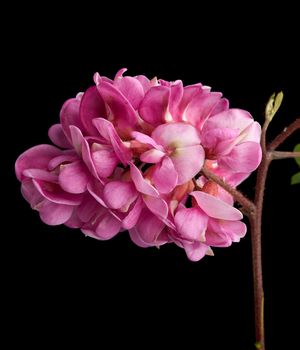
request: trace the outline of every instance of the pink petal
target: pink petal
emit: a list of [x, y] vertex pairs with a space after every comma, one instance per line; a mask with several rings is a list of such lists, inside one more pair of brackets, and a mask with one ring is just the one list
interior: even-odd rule
[[[48, 164], [48, 169], [51, 171], [58, 167], [60, 165], [64, 163], [71, 163], [76, 161], [79, 160], [78, 155], [72, 150], [73, 151], [69, 150], [71, 151], [66, 151], [69, 153], [64, 153], [61, 155], [51, 159], [49, 163]], [[66, 152], [65, 150], [64, 152]]]
[[99, 204], [91, 195], [87, 194], [84, 198], [82, 202], [77, 208], [77, 214], [79, 218], [82, 222], [86, 223], [92, 220], [95, 215], [99, 214], [102, 210], [104, 214], [104, 212], [105, 208], [100, 205]]
[[150, 89], [151, 85], [150, 86], [150, 81], [146, 76], [142, 75], [137, 75], [139, 76], [135, 76], [135, 80], [136, 79], [139, 81], [143, 88], [144, 89], [144, 93], [145, 93]]
[[261, 135], [261, 127], [259, 123], [255, 122], [251, 123], [246, 129], [244, 129], [239, 138], [239, 143], [250, 141], [258, 143], [260, 143]]
[[27, 169], [23, 171], [23, 175], [26, 177], [35, 179], [49, 182], [58, 183], [58, 176], [55, 174], [49, 172], [49, 171], [41, 169]]
[[134, 183], [137, 190], [141, 193], [151, 196], [155, 197], [159, 197], [159, 194], [157, 190], [146, 180], [144, 178], [140, 170], [132, 163], [130, 163], [130, 172], [132, 180]]
[[148, 163], [152, 163], [154, 164], [160, 162], [165, 155], [166, 154], [162, 151], [156, 149], [152, 149], [147, 151], [142, 154], [141, 153], [140, 160], [143, 162]]
[[108, 206], [113, 209], [120, 209], [125, 206], [129, 207], [131, 203], [135, 200], [138, 194], [134, 186], [131, 182], [119, 181], [111, 181], [105, 185], [103, 193], [103, 197]]
[[148, 208], [151, 212], [162, 220], [167, 219], [168, 213], [168, 206], [166, 202], [166, 201], [159, 197], [155, 197], [149, 196], [145, 195], [147, 196], [143, 196], [144, 202]]
[[208, 159], [210, 155], [218, 156], [228, 154], [236, 144], [236, 140], [240, 133], [239, 129], [221, 128], [217, 128], [213, 129], [210, 129], [202, 134], [202, 142], [203, 146], [207, 149], [208, 155]]
[[261, 161], [262, 153], [260, 144], [253, 142], [244, 142], [234, 147], [231, 152], [227, 155], [220, 158], [219, 162], [220, 166], [224, 165], [228, 167], [234, 171], [234, 172], [249, 173], [253, 171], [257, 168]]
[[15, 166], [16, 175], [19, 181], [23, 180], [25, 178], [22, 174], [24, 170], [29, 168], [42, 169], [48, 169], [48, 164], [52, 158], [56, 157], [62, 154], [62, 151], [55, 147], [50, 145], [39, 145], [31, 148], [26, 151], [20, 155], [16, 161]]
[[161, 193], [168, 193], [172, 191], [175, 187], [177, 184], [178, 176], [174, 166], [170, 158], [165, 156], [161, 163], [157, 164], [154, 171], [152, 176], [152, 180], [157, 190]]
[[136, 224], [138, 220], [143, 207], [143, 201], [141, 197], [139, 197], [136, 201], [129, 213], [122, 221], [122, 227], [127, 230], [132, 229]]
[[131, 104], [134, 109], [138, 109], [139, 106], [144, 96], [144, 89], [141, 83], [136, 79], [132, 77], [127, 77], [129, 76], [123, 77], [121, 76], [116, 79], [115, 80], [114, 84], [121, 92]]
[[116, 167], [119, 162], [119, 159], [117, 158], [115, 153], [111, 147], [107, 147], [103, 146], [102, 150], [100, 147], [97, 151], [92, 152], [91, 156], [97, 173], [100, 177], [105, 178], [106, 178], [112, 175]]
[[77, 211], [75, 207], [70, 218], [65, 222], [64, 221], [64, 225], [70, 228], [81, 228], [83, 224], [83, 223], [79, 218], [77, 214]]
[[23, 181], [22, 180], [21, 191], [21, 192], [26, 201], [31, 204], [32, 209], [36, 209], [34, 208], [39, 205], [43, 200], [44, 202], [44, 196], [41, 195], [41, 194], [36, 188], [33, 183], [31, 179], [27, 179]]
[[98, 119], [94, 119], [93, 122], [100, 134], [103, 138], [110, 142], [116, 154], [116, 155], [124, 165], [128, 164], [132, 157], [130, 149], [127, 148], [122, 141], [116, 131], [112, 123], [104, 119], [100, 118]]
[[50, 201], [58, 204], [73, 205], [77, 205], [81, 203], [82, 199], [82, 195], [80, 194], [75, 194], [66, 192], [63, 190], [61, 188], [58, 184], [42, 181], [34, 179], [33, 183], [38, 192], [44, 197]]
[[102, 206], [107, 208], [107, 206], [103, 198], [103, 192], [104, 186], [98, 181], [95, 180], [88, 183], [87, 188], [88, 192], [93, 196], [96, 201], [102, 205]]
[[140, 132], [134, 131], [131, 134], [134, 139], [140, 142], [148, 145], [153, 147], [154, 148], [159, 150], [163, 150], [163, 148], [159, 145], [149, 136]]
[[53, 203], [49, 201], [45, 200], [40, 207], [39, 210], [40, 217], [43, 222], [49, 225], [59, 225], [64, 223], [68, 220], [69, 220], [71, 216], [73, 211], [73, 207], [71, 206], [61, 204]]
[[204, 161], [205, 154], [203, 149], [201, 145], [192, 146], [181, 148], [177, 148], [170, 157], [172, 161], [178, 175], [178, 179], [177, 184], [180, 185], [192, 179], [202, 168]]
[[188, 239], [194, 241], [205, 241], [205, 233], [207, 226], [208, 220], [208, 216], [201, 211], [197, 208], [185, 208], [177, 211], [174, 219], [177, 230], [183, 238]]
[[109, 113], [108, 119], [113, 120], [115, 125], [122, 129], [129, 129], [133, 127], [137, 124], [137, 116], [135, 111], [129, 102], [121, 92], [115, 87], [109, 83], [102, 81], [97, 87], [99, 92], [107, 106], [109, 107], [110, 115]]
[[116, 234], [118, 234], [121, 228], [121, 222], [114, 217], [114, 216], [107, 212], [100, 220], [95, 230], [95, 233], [97, 237], [101, 239], [106, 240], [113, 238]]
[[239, 242], [240, 240], [240, 238], [242, 238], [246, 235], [247, 229], [247, 227], [243, 222], [239, 221], [222, 221], [220, 224], [220, 225], [225, 233], [230, 237], [233, 242]]
[[196, 84], [184, 87], [183, 95], [179, 105], [178, 108], [178, 116], [180, 116], [181, 120], [188, 105], [192, 100], [195, 95], [198, 94], [202, 93], [202, 84], [198, 83], [200, 84]]
[[139, 113], [142, 119], [151, 125], [156, 126], [160, 125], [161, 123], [165, 121], [165, 117], [168, 107], [170, 92], [170, 88], [165, 86], [155, 86], [150, 89], [146, 94], [143, 100], [140, 105], [139, 109]]
[[203, 125], [212, 113], [214, 109], [219, 102], [221, 98], [222, 94], [217, 92], [206, 94], [201, 92], [194, 96], [192, 100], [188, 105], [185, 111], [184, 116], [184, 120], [186, 120], [190, 123], [195, 126], [199, 129], [201, 129]]
[[198, 261], [202, 259], [205, 255], [210, 253], [211, 250], [210, 247], [202, 243], [198, 242], [193, 242], [195, 243], [184, 243], [183, 245], [188, 258], [192, 261]]
[[138, 233], [142, 241], [146, 243], [150, 243], [154, 245], [158, 237], [162, 231], [165, 225], [165, 224], [147, 209], [143, 209], [137, 224], [135, 227], [135, 229]]
[[170, 95], [169, 102], [169, 111], [171, 114], [171, 115], [175, 121], [180, 121], [180, 119], [175, 117], [178, 115], [177, 112], [178, 107], [181, 100], [183, 96], [184, 91], [182, 82], [183, 81], [179, 80], [177, 81], [171, 85]]
[[171, 123], [163, 124], [159, 126], [153, 131], [151, 135], [155, 142], [165, 147], [166, 148], [170, 147], [173, 149], [175, 148], [191, 146], [200, 144], [200, 138], [198, 133], [196, 129], [191, 125], [184, 123], [179, 122], [177, 123]]
[[90, 176], [86, 168], [82, 162], [76, 162], [64, 165], [61, 166], [59, 177], [59, 182], [62, 188], [67, 192], [77, 194], [85, 192], [87, 188], [87, 184], [90, 180]]
[[224, 202], [210, 195], [203, 192], [197, 191], [190, 193], [196, 200], [200, 208], [209, 216], [213, 218], [228, 220], [240, 220], [243, 216], [241, 212], [235, 208]]
[[60, 112], [60, 117], [62, 128], [69, 142], [71, 143], [72, 141], [69, 126], [73, 125], [79, 128], [79, 129], [83, 129], [83, 126], [80, 119], [79, 109], [80, 107], [80, 100], [73, 98], [65, 102]]
[[226, 98], [222, 98], [222, 99], [218, 101], [216, 105], [215, 105], [211, 111], [210, 116], [213, 116], [220, 113], [228, 110], [229, 108], [229, 102]]
[[80, 108], [80, 118], [82, 123], [89, 135], [97, 135], [98, 133], [92, 121], [96, 118], [105, 118], [107, 114], [105, 104], [96, 86], [92, 86], [85, 92], [82, 98]]
[[53, 143], [59, 147], [64, 148], [72, 148], [72, 146], [66, 137], [61, 124], [54, 124], [49, 128], [48, 135], [50, 139]]

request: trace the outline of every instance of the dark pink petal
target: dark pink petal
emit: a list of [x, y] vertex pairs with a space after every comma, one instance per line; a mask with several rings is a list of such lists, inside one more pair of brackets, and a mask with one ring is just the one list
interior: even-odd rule
[[170, 88], [165, 86], [155, 86], [150, 89], [146, 94], [143, 100], [140, 105], [139, 112], [142, 119], [151, 125], [156, 126], [160, 125], [161, 123], [165, 122], [165, 116], [167, 112], [168, 108], [169, 99], [170, 93]]
[[109, 83], [105, 82], [101, 82], [97, 87], [98, 90], [104, 101], [109, 108], [109, 113], [106, 119], [113, 120], [115, 125], [122, 129], [130, 129], [136, 125], [138, 120], [137, 115], [135, 111], [129, 102], [121, 92], [115, 87]]
[[116, 167], [119, 162], [119, 160], [111, 147], [99, 147], [96, 151], [92, 152], [91, 155], [96, 171], [99, 176], [103, 178], [106, 178], [112, 175]]
[[102, 205], [102, 206], [107, 208], [107, 206], [103, 198], [103, 191], [104, 187], [102, 184], [95, 180], [88, 183], [87, 188], [88, 192], [92, 195], [95, 200]]
[[159, 197], [154, 197], [145, 195], [143, 198], [144, 202], [148, 208], [152, 213], [158, 217], [163, 220], [167, 219], [168, 213], [168, 206], [166, 202], [166, 201]]
[[131, 104], [134, 109], [138, 109], [139, 106], [144, 96], [144, 89], [141, 83], [136, 79], [135, 78], [126, 76], [126, 77], [119, 76], [119, 77], [115, 79], [114, 84], [121, 92]]
[[191, 125], [184, 123], [179, 122], [177, 123], [171, 123], [163, 124], [159, 126], [153, 131], [151, 135], [155, 142], [165, 147], [166, 148], [170, 147], [175, 149], [175, 148], [191, 146], [200, 144], [200, 138], [197, 130]]
[[180, 80], [177, 81], [171, 85], [170, 95], [169, 102], [169, 111], [171, 114], [173, 120], [178, 121], [182, 121], [178, 118], [175, 117], [178, 115], [177, 110], [180, 102], [183, 96], [183, 91], [184, 93], [182, 81]]
[[48, 135], [50, 139], [53, 143], [59, 147], [64, 148], [72, 148], [72, 146], [66, 137], [61, 124], [54, 124], [49, 128]]
[[244, 142], [234, 147], [231, 152], [227, 155], [220, 158], [219, 163], [221, 166], [224, 165], [228, 167], [234, 171], [234, 172], [249, 173], [253, 171], [257, 168], [261, 161], [262, 153], [261, 148], [259, 143], [253, 142]]
[[183, 245], [188, 258], [192, 261], [198, 261], [202, 259], [206, 254], [211, 255], [211, 251], [210, 247], [205, 244], [198, 242], [194, 242], [192, 243], [184, 243]]
[[144, 178], [140, 170], [132, 163], [130, 163], [130, 172], [132, 180], [134, 183], [137, 190], [141, 193], [151, 196], [155, 197], [159, 197], [159, 194], [157, 190], [146, 180]]
[[31, 179], [27, 179], [23, 181], [22, 180], [21, 191], [21, 192], [23, 196], [26, 200], [31, 205], [32, 209], [35, 209], [43, 200], [44, 202], [44, 196], [41, 195], [41, 194], [36, 188], [33, 183]]
[[143, 86], [144, 92], [145, 93], [149, 90], [151, 86], [150, 81], [146, 76], [142, 75], [137, 75], [139, 76], [135, 76], [135, 80], [136, 78], [141, 84]]
[[103, 193], [103, 197], [108, 206], [113, 209], [120, 209], [125, 206], [129, 207], [132, 202], [136, 199], [138, 194], [132, 182], [118, 181], [111, 181], [105, 185]]
[[66, 192], [63, 190], [61, 188], [58, 184], [42, 181], [34, 179], [35, 180], [32, 180], [35, 187], [43, 197], [44, 197], [50, 201], [58, 204], [73, 205], [77, 205], [81, 203], [82, 199], [82, 195], [80, 194], [75, 194]]
[[98, 119], [94, 119], [93, 122], [95, 126], [99, 132], [101, 136], [111, 144], [116, 154], [116, 155], [124, 165], [128, 164], [132, 157], [130, 149], [126, 147], [120, 138], [115, 129], [112, 123], [104, 119], [100, 118]]
[[78, 155], [72, 150], [67, 154], [65, 153], [52, 159], [51, 160], [48, 165], [48, 169], [51, 171], [58, 167], [60, 165], [64, 163], [70, 163], [79, 160]]
[[218, 103], [215, 105], [211, 111], [210, 116], [213, 116], [220, 113], [228, 110], [229, 108], [229, 101], [225, 98], [221, 98]]
[[48, 164], [52, 158], [56, 157], [62, 154], [61, 150], [53, 146], [49, 145], [39, 145], [29, 149], [20, 155], [16, 161], [15, 165], [16, 177], [21, 181], [25, 178], [22, 174], [25, 169], [33, 168], [38, 169], [48, 169]]
[[172, 161], [176, 171], [178, 175], [178, 179], [177, 184], [180, 185], [192, 179], [202, 168], [204, 161], [205, 154], [203, 149], [201, 145], [192, 146], [181, 148], [177, 148], [170, 157]]
[[96, 86], [92, 86], [85, 92], [82, 98], [80, 106], [80, 118], [82, 123], [89, 135], [97, 135], [98, 133], [95, 127], [92, 122], [94, 118], [106, 118], [107, 114], [105, 104]]
[[194, 241], [201, 241], [201, 242], [205, 241], [205, 233], [207, 226], [208, 220], [208, 216], [203, 212], [197, 208], [185, 208], [177, 211], [175, 218], [175, 222], [176, 228], [179, 233], [183, 238], [188, 239]]
[[199, 83], [199, 84], [192, 85], [184, 87], [183, 95], [179, 105], [178, 108], [178, 116], [180, 116], [181, 120], [188, 105], [192, 100], [195, 95], [198, 94], [202, 93], [202, 84]]
[[203, 192], [197, 191], [190, 193], [196, 200], [200, 208], [209, 216], [213, 218], [221, 219], [226, 220], [231, 220], [233, 221], [242, 219], [243, 215], [240, 211], [224, 202], [210, 195]]
[[67, 192], [77, 194], [85, 192], [87, 188], [87, 184], [90, 180], [90, 176], [84, 164], [80, 161], [64, 165], [62, 165], [60, 169], [59, 182], [63, 190]]
[[201, 92], [194, 96], [192, 100], [188, 105], [185, 111], [183, 119], [187, 121], [199, 129], [201, 129], [205, 121], [209, 118], [217, 104], [218, 104], [222, 96], [222, 93], [215, 92], [207, 94]]
[[35, 179], [49, 182], [58, 183], [58, 176], [55, 174], [49, 172], [49, 171], [41, 169], [27, 169], [23, 171], [23, 175], [26, 177]]
[[41, 220], [45, 223], [49, 225], [59, 225], [64, 223], [69, 220], [72, 214], [73, 210], [73, 206], [66, 205], [54, 203], [49, 201], [45, 200], [39, 208], [39, 212]]
[[81, 203], [77, 208], [77, 214], [79, 218], [82, 222], [86, 223], [92, 220], [95, 215], [99, 215], [102, 212], [104, 215], [106, 209], [99, 204], [91, 195], [87, 194], [83, 199]]
[[139, 234], [139, 235], [143, 242], [154, 244], [162, 231], [165, 225], [161, 220], [160, 220], [152, 213], [147, 209], [143, 209], [141, 213], [140, 217], [135, 228]]
[[65, 102], [60, 112], [60, 117], [62, 128], [69, 142], [72, 143], [72, 141], [70, 131], [70, 126], [73, 125], [79, 128], [79, 129], [83, 129], [83, 126], [80, 119], [80, 115], [79, 111], [80, 105], [80, 100], [75, 98], [73, 98]]
[[172, 191], [175, 187], [177, 185], [178, 175], [172, 162], [170, 158], [165, 156], [161, 162], [161, 163], [157, 164], [154, 171], [152, 176], [152, 180], [157, 190], [161, 193], [168, 193]]
[[95, 232], [96, 235], [99, 239], [106, 240], [113, 238], [116, 234], [118, 234], [121, 228], [121, 222], [108, 212], [103, 216], [101, 217], [96, 227]]
[[81, 228], [83, 224], [83, 223], [79, 218], [77, 214], [77, 211], [75, 207], [70, 218], [65, 222], [64, 221], [64, 225], [70, 228]]
[[136, 224], [138, 220], [143, 207], [143, 201], [140, 195], [136, 201], [126, 217], [122, 220], [122, 227], [127, 230], [132, 229]]

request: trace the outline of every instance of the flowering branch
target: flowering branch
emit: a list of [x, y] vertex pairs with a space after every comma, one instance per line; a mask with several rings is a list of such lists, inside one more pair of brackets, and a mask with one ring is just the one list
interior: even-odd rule
[[300, 129], [300, 118], [297, 119], [287, 127], [283, 129], [283, 131], [269, 144], [268, 149], [268, 150], [272, 151], [276, 149], [280, 145], [292, 134], [297, 130]]
[[273, 151], [272, 150], [271, 155], [272, 160], [282, 159], [293, 158], [300, 158], [300, 152], [285, 152], [277, 151]]

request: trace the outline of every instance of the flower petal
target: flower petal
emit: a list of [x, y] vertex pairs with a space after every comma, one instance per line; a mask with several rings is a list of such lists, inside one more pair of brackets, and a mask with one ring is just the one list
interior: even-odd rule
[[62, 154], [62, 151], [55, 147], [50, 145], [39, 145], [31, 148], [26, 151], [20, 155], [16, 161], [15, 165], [15, 169], [16, 175], [19, 181], [21, 181], [24, 179], [23, 172], [26, 169], [48, 169], [48, 164], [52, 158], [56, 157]]
[[147, 92], [143, 100], [140, 105], [139, 110], [139, 114], [143, 120], [150, 124], [150, 125], [157, 126], [164, 122], [168, 107], [170, 92], [170, 88], [165, 86], [154, 86]]
[[220, 200], [210, 195], [203, 192], [197, 191], [190, 193], [196, 200], [200, 208], [209, 216], [213, 218], [228, 220], [232, 220], [233, 221], [242, 219], [243, 215], [239, 210]]
[[159, 194], [157, 190], [145, 179], [144, 178], [140, 170], [132, 163], [130, 163], [130, 172], [132, 180], [134, 183], [137, 190], [141, 193], [151, 196], [155, 197], [159, 197]]
[[83, 128], [80, 118], [79, 107], [80, 109], [80, 100], [76, 98], [74, 98], [66, 101], [63, 106], [60, 112], [60, 117], [62, 128], [69, 142], [72, 143], [72, 141], [69, 126], [73, 125], [77, 127], [82, 130]]
[[94, 165], [98, 175], [103, 178], [106, 178], [112, 175], [116, 167], [119, 162], [119, 160], [111, 147], [102, 147], [102, 149], [98, 147], [97, 151], [92, 152], [91, 154]]
[[143, 162], [148, 163], [152, 163], [154, 164], [160, 162], [165, 155], [166, 154], [162, 151], [156, 149], [152, 149], [147, 151], [142, 154], [141, 153], [140, 160]]
[[203, 212], [197, 208], [183, 208], [178, 210], [174, 218], [175, 222], [176, 228], [179, 233], [183, 238], [194, 241], [201, 241], [201, 242], [205, 241], [205, 233], [207, 226], [208, 220], [208, 216]]
[[59, 147], [64, 148], [72, 148], [72, 146], [71, 144], [66, 137], [61, 124], [54, 124], [49, 128], [48, 135], [50, 139], [53, 143]]
[[203, 148], [199, 144], [194, 146], [186, 147], [182, 148], [178, 148], [172, 153], [171, 157], [170, 157], [172, 161], [178, 175], [178, 179], [177, 184], [180, 185], [187, 182], [193, 178], [202, 168], [204, 161], [205, 154]]
[[168, 193], [172, 191], [175, 187], [177, 185], [178, 175], [172, 162], [170, 158], [168, 157], [164, 157], [162, 161], [158, 164], [155, 166], [155, 170], [153, 171], [152, 180], [157, 190], [161, 193]]
[[154, 197], [145, 195], [143, 196], [144, 202], [150, 211], [155, 215], [163, 220], [167, 218], [168, 214], [168, 206], [166, 202], [166, 201], [159, 197]]
[[115, 79], [114, 84], [121, 92], [131, 104], [134, 109], [138, 109], [139, 106], [144, 96], [144, 89], [141, 83], [136, 79], [132, 77], [127, 76], [125, 77], [120, 76]]
[[76, 162], [64, 165], [61, 165], [60, 170], [59, 178], [59, 182], [63, 190], [67, 192], [77, 194], [85, 192], [87, 188], [87, 184], [90, 180], [90, 176], [86, 168], [82, 162]]
[[132, 209], [130, 210], [128, 215], [122, 220], [122, 227], [127, 230], [132, 229], [136, 224], [138, 220], [143, 207], [143, 201], [141, 197], [139, 197], [134, 204]]
[[131, 203], [135, 200], [138, 194], [132, 182], [118, 181], [111, 181], [105, 185], [103, 192], [103, 197], [108, 206], [113, 209], [120, 209], [125, 206], [129, 207]]
[[45, 223], [49, 225], [59, 225], [64, 223], [69, 220], [71, 216], [73, 211], [73, 207], [68, 205], [59, 204], [55, 203], [45, 200], [39, 208], [39, 212], [41, 220]]
[[211, 250], [210, 247], [202, 243], [198, 242], [195, 242], [191, 243], [183, 243], [183, 246], [187, 255], [187, 257], [192, 261], [196, 261], [194, 262], [201, 260], [205, 255], [209, 255], [211, 254]]

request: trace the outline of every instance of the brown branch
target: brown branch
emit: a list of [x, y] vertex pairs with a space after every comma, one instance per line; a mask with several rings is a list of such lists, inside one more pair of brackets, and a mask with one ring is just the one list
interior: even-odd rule
[[203, 167], [202, 170], [203, 175], [207, 178], [213, 181], [222, 187], [233, 196], [233, 197], [238, 203], [242, 205], [245, 210], [245, 212], [251, 214], [249, 213], [255, 210], [255, 208], [254, 203], [251, 201], [246, 197], [239, 191], [228, 184], [219, 177], [213, 173], [205, 167]]
[[273, 151], [269, 153], [271, 154], [270, 155], [272, 160], [282, 159], [293, 158], [300, 158], [300, 152], [285, 152], [277, 151]]
[[298, 118], [281, 132], [269, 145], [268, 148], [268, 150], [272, 151], [276, 149], [280, 145], [293, 133], [297, 130], [300, 129], [300, 118]]

